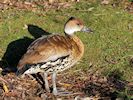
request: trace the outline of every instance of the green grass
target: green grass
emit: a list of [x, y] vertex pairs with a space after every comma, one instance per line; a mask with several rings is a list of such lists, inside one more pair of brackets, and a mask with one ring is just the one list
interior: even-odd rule
[[[85, 1], [80, 2], [82, 3], [77, 3], [73, 6], [67, 9], [53, 10], [51, 10], [47, 12], [40, 11], [40, 12], [23, 11], [15, 9], [10, 9], [2, 11], [0, 11], [0, 57], [2, 58], [9, 44], [13, 41], [19, 40], [24, 38], [25, 36], [29, 39], [33, 39], [34, 37], [30, 34], [26, 28], [23, 27], [28, 24], [32, 24], [42, 28], [42, 29], [47, 31], [51, 33], [63, 33], [63, 29], [65, 21], [70, 17], [73, 16], [77, 17], [83, 20], [86, 26], [90, 27], [95, 32], [92, 34], [76, 33], [81, 39], [85, 45], [85, 53], [83, 58], [81, 62], [72, 69], [73, 70], [77, 69], [81, 69], [86, 72], [95, 72], [97, 71], [102, 74], [107, 76], [117, 71], [123, 74], [120, 74], [122, 79], [130, 81], [132, 81], [133, 72], [133, 68], [129, 65], [129, 59], [132, 54], [133, 56], [133, 16], [127, 12], [120, 8], [114, 8], [109, 5], [105, 6], [94, 2], [94, 3], [87, 2]], [[19, 55], [19, 51], [15, 53]], [[11, 63], [14, 59], [10, 59]], [[90, 63], [92, 63], [92, 66], [90, 67]]]
[[[42, 29], [48, 32], [53, 33], [58, 33], [63, 35], [64, 24], [69, 17], [74, 16], [83, 20], [85, 25], [91, 28], [95, 32], [91, 34], [80, 33], [82, 32], [75, 33], [80, 37], [83, 42], [85, 46], [85, 53], [82, 59], [79, 64], [75, 65], [70, 71], [70, 73], [75, 70], [79, 70], [83, 71], [87, 73], [95, 73], [97, 72], [101, 74], [106, 76], [110, 76], [114, 75], [117, 78], [122, 80], [133, 81], [133, 69], [129, 63], [129, 59], [133, 54], [133, 16], [119, 7], [114, 8], [110, 5], [101, 5], [97, 2], [92, 2], [83, 1], [79, 3], [73, 4], [73, 6], [67, 9], [53, 10], [53, 9], [47, 12], [43, 11], [32, 12], [30, 11], [20, 10], [13, 8], [6, 10], [0, 11], [0, 57], [4, 62], [4, 66], [12, 67], [16, 66], [18, 61], [25, 51], [27, 46], [35, 39], [34, 33], [39, 36], [41, 31], [42, 33]], [[35, 29], [30, 32], [26, 27], [27, 24], [35, 25]], [[126, 95], [129, 98], [126, 90], [118, 92], [121, 98]]]

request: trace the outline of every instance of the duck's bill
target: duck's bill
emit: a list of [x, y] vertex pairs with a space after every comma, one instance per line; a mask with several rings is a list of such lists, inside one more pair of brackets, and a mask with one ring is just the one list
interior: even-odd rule
[[81, 31], [84, 32], [89, 32], [87, 33], [92, 32], [94, 31], [92, 30], [91, 29], [86, 27], [87, 26], [84, 26]]

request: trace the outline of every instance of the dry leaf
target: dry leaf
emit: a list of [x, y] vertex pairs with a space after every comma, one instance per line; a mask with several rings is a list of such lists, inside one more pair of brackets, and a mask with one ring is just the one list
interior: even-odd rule
[[4, 82], [2, 82], [4, 91], [6, 94], [7, 92], [8, 94], [9, 90], [7, 86]]

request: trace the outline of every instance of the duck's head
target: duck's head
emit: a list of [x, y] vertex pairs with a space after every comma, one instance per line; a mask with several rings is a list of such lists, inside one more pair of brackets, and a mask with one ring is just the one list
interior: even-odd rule
[[72, 35], [73, 35], [73, 33], [78, 31], [87, 32], [92, 32], [92, 30], [83, 25], [83, 22], [79, 19], [72, 17], [66, 22], [66, 23], [64, 27], [64, 30], [65, 34]]

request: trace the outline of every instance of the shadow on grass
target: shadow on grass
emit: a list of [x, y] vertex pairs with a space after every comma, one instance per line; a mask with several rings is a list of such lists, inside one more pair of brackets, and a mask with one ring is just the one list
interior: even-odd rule
[[117, 70], [113, 72], [109, 74], [109, 75], [106, 79], [104, 78], [98, 78], [90, 80], [89, 79], [87, 83], [86, 83], [84, 88], [82, 89], [86, 95], [91, 96], [95, 96], [97, 95], [101, 97], [108, 97], [112, 100], [114, 100], [118, 97], [120, 97], [124, 98], [124, 100], [128, 97], [127, 96], [126, 94], [120, 95], [120, 92], [123, 92], [124, 93], [126, 89], [127, 84], [128, 82], [124, 80], [122, 80], [122, 74], [123, 73], [119, 72], [119, 70]]
[[27, 50], [28, 46], [36, 39], [42, 36], [43, 35], [49, 35], [51, 34], [47, 32], [41, 28], [35, 25], [33, 25], [29, 24], [28, 26], [28, 30], [30, 34], [35, 38], [33, 39], [32, 39], [28, 37], [24, 37], [20, 39], [13, 41], [10, 43], [9, 44], [5, 53], [0, 62], [0, 67], [1, 65], [3, 70], [2, 74], [5, 75], [7, 73], [11, 72], [15, 72], [17, 69], [17, 65], [19, 61], [24, 54]]

